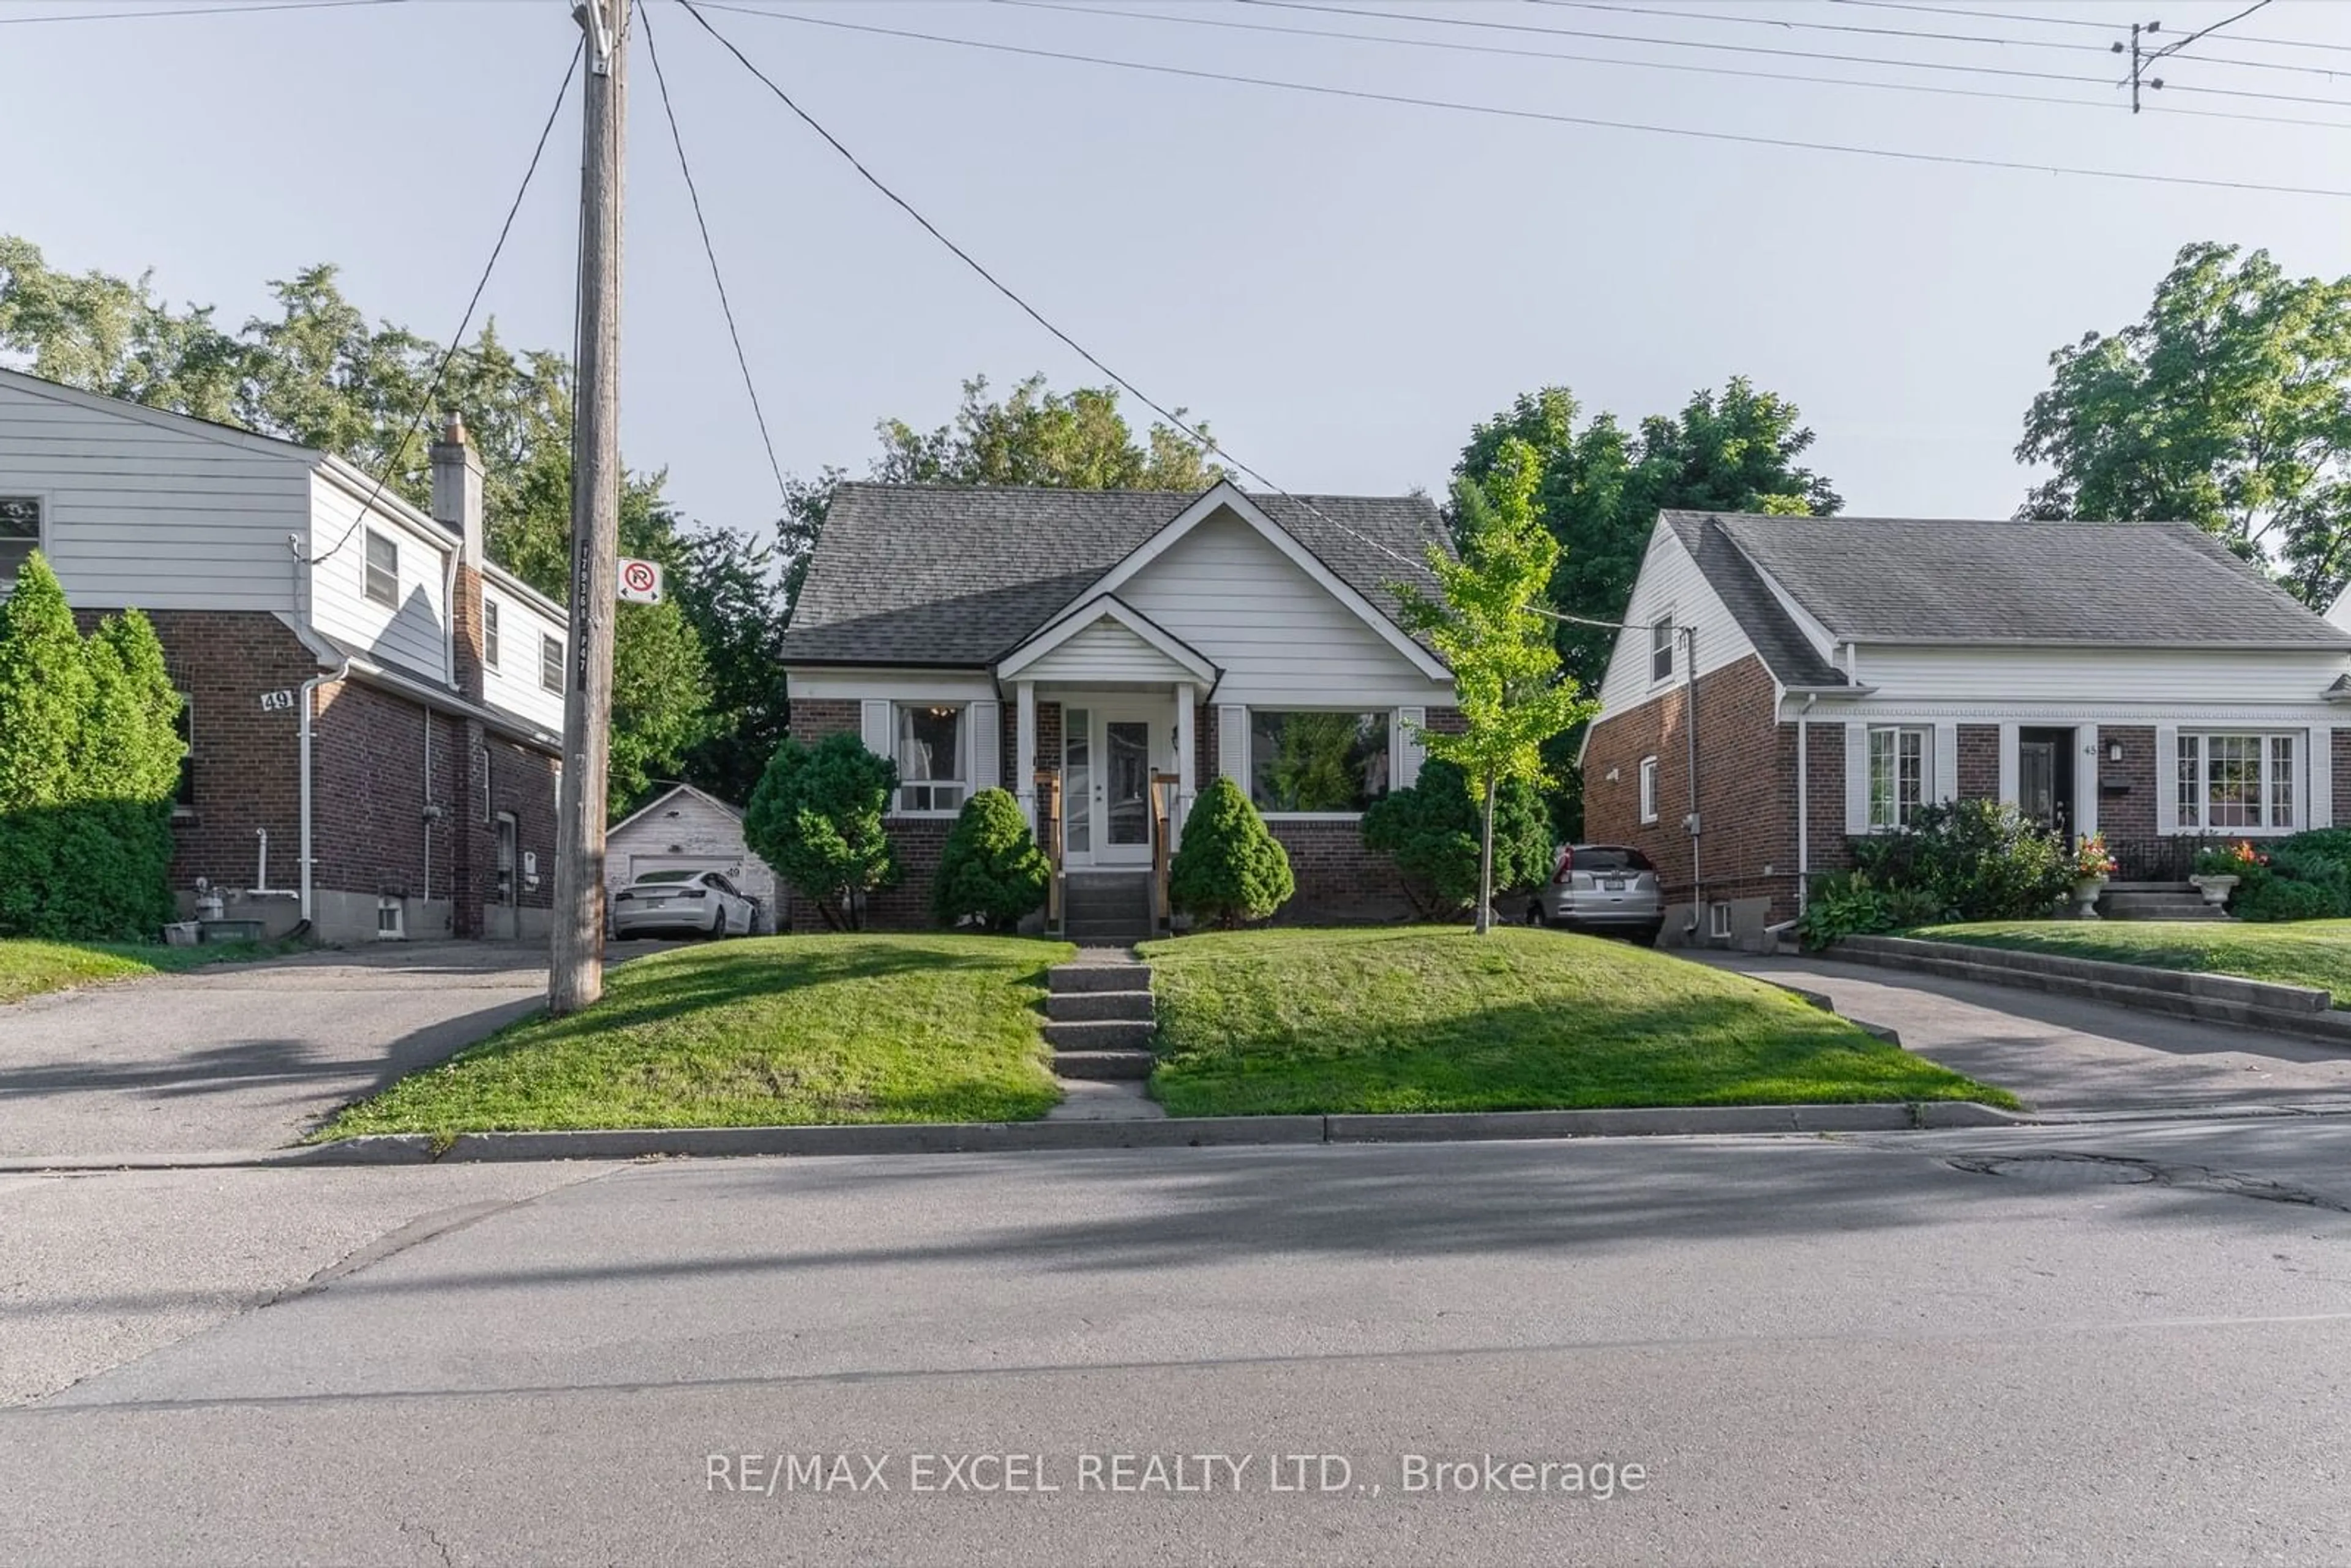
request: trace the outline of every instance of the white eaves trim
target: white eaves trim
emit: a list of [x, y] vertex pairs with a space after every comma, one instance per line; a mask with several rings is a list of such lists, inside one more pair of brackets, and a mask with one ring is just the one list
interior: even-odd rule
[[[456, 550], [459, 541], [451, 530], [415, 507], [386, 485], [380, 487], [375, 480], [347, 460], [327, 454], [316, 462], [313, 471], [342, 490], [364, 508], [402, 526], [427, 548], [445, 559]], [[313, 541], [313, 550], [330, 545], [332, 541]]]
[[1103, 589], [1078, 603], [999, 662], [996, 673], [999, 679], [1009, 679], [1081, 632], [1105, 620], [1116, 622], [1205, 686], [1213, 686], [1221, 676], [1217, 668], [1202, 654]]
[[150, 407], [123, 399], [85, 391], [29, 373], [0, 368], [0, 385], [9, 385], [34, 396], [46, 398], [180, 434], [310, 466], [315, 465], [324, 455], [317, 449], [233, 426]]
[[1434, 681], [1450, 682], [1453, 673], [1357, 591], [1331, 571], [1323, 563], [1229, 481], [1221, 481], [1194, 501], [1098, 580], [1092, 591], [1097, 595], [1112, 594], [1209, 517], [1228, 508], [1255, 529], [1264, 539]]

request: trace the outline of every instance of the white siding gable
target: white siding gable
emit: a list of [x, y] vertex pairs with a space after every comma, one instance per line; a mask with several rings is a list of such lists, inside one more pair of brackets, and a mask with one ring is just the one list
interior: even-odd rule
[[[449, 557], [457, 543], [444, 528], [412, 518], [388, 494], [366, 506], [367, 489], [355, 492], [333, 471], [322, 466], [313, 476], [309, 621], [318, 631], [378, 662], [400, 666], [421, 677], [445, 684], [448, 673], [445, 604]], [[398, 548], [398, 580], [394, 603], [388, 607], [366, 596], [367, 533], [371, 529]]]
[[298, 447], [143, 411], [0, 371], [0, 493], [41, 497], [46, 552], [72, 603], [91, 607], [296, 612], [299, 567], [288, 541], [308, 527], [310, 453]]
[[[1699, 676], [1755, 653], [1753, 644], [1704, 576], [1672, 528], [1662, 521], [1654, 528], [1600, 692], [1604, 706], [1595, 722], [1624, 713], [1687, 678], [1687, 644], [1677, 629], [1695, 626]], [[1677, 628], [1671, 681], [1652, 680], [1651, 628], [1657, 620], [1669, 616]]]
[[696, 789], [682, 787], [659, 799], [614, 828], [607, 840], [607, 884], [615, 891], [637, 876], [656, 869], [714, 869], [727, 876], [742, 893], [759, 900], [771, 926], [779, 909], [777, 880], [770, 867], [747, 850], [739, 817]]
[[1061, 681], [1162, 683], [1196, 680], [1196, 675], [1107, 613], [1019, 671], [1019, 679], [1048, 683]]
[[486, 572], [482, 588], [485, 602], [496, 604], [499, 622], [499, 662], [484, 672], [484, 697], [489, 706], [523, 719], [552, 734], [560, 734], [564, 718], [564, 694], [546, 689], [541, 681], [541, 638], [553, 635], [560, 644], [564, 638], [563, 622], [543, 608], [537, 595], [527, 593]]
[[1225, 512], [1200, 522], [1117, 589], [1121, 599], [1225, 672], [1217, 692], [1218, 701], [1270, 706], [1285, 702], [1318, 706], [1356, 702], [1382, 707], [1404, 702], [1449, 702], [1450, 683], [1434, 681], [1355, 613], [1243, 521]]

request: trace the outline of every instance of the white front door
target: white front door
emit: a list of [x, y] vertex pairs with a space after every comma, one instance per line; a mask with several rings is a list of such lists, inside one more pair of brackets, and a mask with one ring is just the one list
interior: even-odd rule
[[1065, 847], [1068, 863], [1081, 866], [1147, 865], [1152, 857], [1151, 771], [1165, 747], [1155, 745], [1156, 732], [1168, 727], [1167, 705], [1127, 700], [1117, 703], [1065, 706], [1063, 753]]

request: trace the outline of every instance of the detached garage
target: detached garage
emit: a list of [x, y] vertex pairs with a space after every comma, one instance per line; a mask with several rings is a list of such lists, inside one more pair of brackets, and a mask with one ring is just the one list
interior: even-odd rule
[[771, 868], [747, 849], [741, 810], [692, 786], [678, 783], [607, 831], [607, 898], [632, 882], [656, 871], [717, 871], [761, 906], [756, 929], [765, 934], [779, 929], [781, 890]]

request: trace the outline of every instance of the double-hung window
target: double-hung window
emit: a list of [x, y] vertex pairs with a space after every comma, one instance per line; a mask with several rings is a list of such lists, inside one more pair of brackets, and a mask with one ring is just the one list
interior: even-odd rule
[[967, 710], [963, 706], [934, 704], [903, 704], [895, 706], [893, 753], [900, 777], [897, 808], [902, 812], [956, 811], [961, 808], [970, 785], [964, 769], [967, 736]]
[[1670, 615], [1654, 622], [1650, 629], [1650, 655], [1652, 682], [1670, 681], [1674, 674], [1674, 648], [1676, 627]]
[[397, 542], [392, 538], [369, 528], [365, 533], [363, 592], [367, 599], [385, 606], [397, 608], [399, 600], [399, 565]]
[[1928, 749], [1928, 732], [1921, 727], [1872, 727], [1868, 731], [1868, 826], [1872, 831], [1889, 831], [1907, 825], [1925, 802]]
[[544, 690], [560, 693], [564, 688], [563, 643], [558, 637], [542, 633], [540, 641], [540, 683]]
[[1658, 758], [1653, 756], [1641, 759], [1638, 769], [1638, 791], [1639, 821], [1645, 824], [1656, 822], [1659, 818], [1658, 792], [1659, 768]]
[[2294, 737], [2283, 734], [2183, 733], [2178, 737], [2177, 776], [2179, 828], [2184, 831], [2223, 831], [2238, 830], [2291, 830], [2294, 823]]
[[486, 597], [483, 605], [483, 658], [486, 668], [497, 669], [500, 660], [499, 628], [499, 606], [497, 601]]
[[37, 496], [0, 495], [0, 597], [12, 589], [17, 570], [41, 544], [42, 498]]
[[1250, 709], [1250, 787], [1253, 802], [1263, 812], [1358, 814], [1388, 793], [1390, 783], [1390, 713]]

